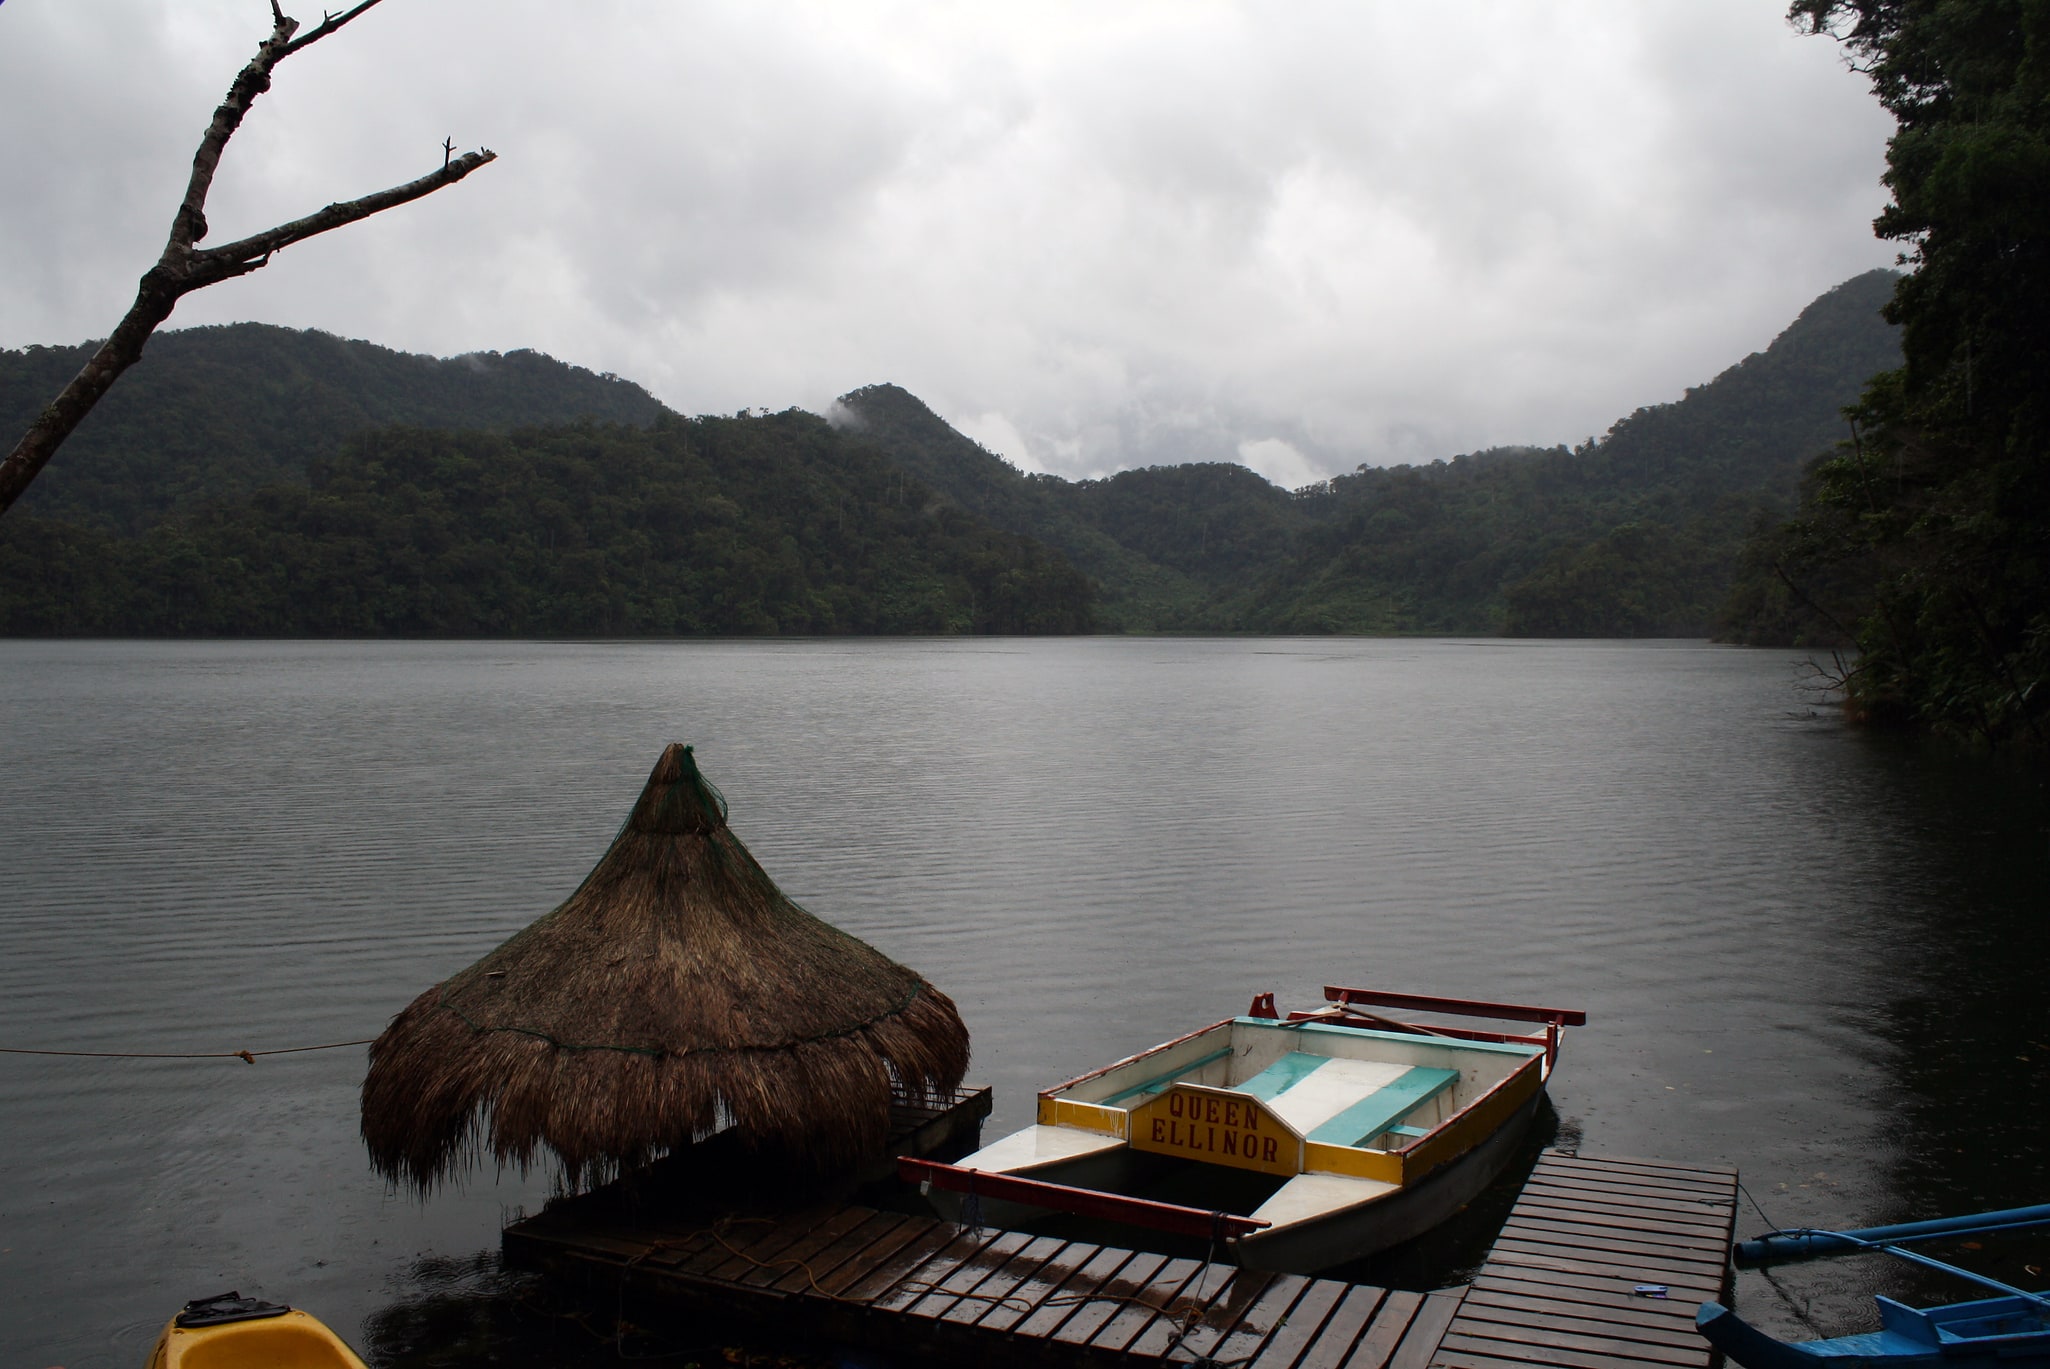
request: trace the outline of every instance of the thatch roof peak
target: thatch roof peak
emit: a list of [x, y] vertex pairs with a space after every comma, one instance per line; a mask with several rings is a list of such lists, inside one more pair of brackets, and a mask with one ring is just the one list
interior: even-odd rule
[[968, 1038], [951, 1001], [920, 976], [785, 898], [726, 825], [725, 801], [698, 771], [690, 747], [669, 745], [612, 845], [570, 898], [470, 967], [418, 997], [372, 1046], [362, 1128], [376, 1166], [390, 1177], [426, 1189], [487, 1142], [497, 1161], [525, 1167], [542, 1146], [555, 1152], [570, 1183], [590, 1182], [731, 1125], [750, 1142], [828, 1165], [852, 1160], [884, 1140], [891, 1094], [953, 1088], [966, 1070]]

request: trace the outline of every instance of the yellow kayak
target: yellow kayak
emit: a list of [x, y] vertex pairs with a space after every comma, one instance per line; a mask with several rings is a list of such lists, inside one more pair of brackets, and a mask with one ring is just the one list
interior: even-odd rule
[[155, 1345], [147, 1369], [367, 1369], [362, 1360], [335, 1333], [311, 1314], [279, 1304], [247, 1299], [234, 1292], [188, 1303], [168, 1322]]

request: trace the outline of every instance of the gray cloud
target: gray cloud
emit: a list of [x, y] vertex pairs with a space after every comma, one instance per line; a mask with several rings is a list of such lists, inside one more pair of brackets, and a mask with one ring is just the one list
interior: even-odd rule
[[[390, 0], [346, 32], [288, 61], [230, 150], [211, 214], [219, 239], [420, 174], [446, 134], [502, 159], [459, 187], [287, 253], [264, 272], [187, 299], [173, 324], [256, 318], [441, 354], [529, 346], [638, 380], [686, 412], [826, 404], [854, 385], [893, 379], [1014, 461], [1075, 476], [1177, 459], [1245, 460], [1284, 482], [1369, 461], [1424, 460], [1494, 443], [1576, 441], [1759, 348], [1816, 293], [1893, 255], [1870, 237], [1888, 122], [1830, 44], [1791, 32], [1777, 0], [1484, 2], [1450, 8], [1332, 1], [995, 5], [495, 0]], [[12, 0], [0, 8], [0, 176], [12, 191], [0, 207], [0, 345], [76, 340], [109, 328], [160, 244], [200, 128], [267, 22], [265, 0]]]

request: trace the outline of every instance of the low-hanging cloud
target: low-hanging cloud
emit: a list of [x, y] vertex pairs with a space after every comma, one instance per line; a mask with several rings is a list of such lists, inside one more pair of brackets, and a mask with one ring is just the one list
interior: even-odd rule
[[[444, 355], [527, 346], [638, 381], [686, 412], [827, 405], [854, 386], [893, 380], [1023, 467], [1079, 477], [1171, 460], [1243, 460], [1286, 484], [1371, 462], [1426, 459], [1498, 443], [1576, 441], [1760, 348], [1812, 296], [1893, 254], [1870, 237], [1888, 122], [1828, 41], [1797, 36], [1777, 0], [1650, 6], [1635, 0], [1371, 7], [1333, 0], [969, 6], [893, 3], [395, 0], [285, 64], [228, 152], [211, 215], [218, 240], [416, 175], [437, 162], [441, 137], [498, 150], [500, 161], [455, 189], [282, 254], [265, 272], [188, 298], [173, 325], [255, 318]], [[269, 21], [263, 0], [46, 0], [0, 7], [0, 105], [9, 126], [48, 132], [2, 145], [0, 344], [70, 341], [104, 333], [159, 250], [204, 120]]]

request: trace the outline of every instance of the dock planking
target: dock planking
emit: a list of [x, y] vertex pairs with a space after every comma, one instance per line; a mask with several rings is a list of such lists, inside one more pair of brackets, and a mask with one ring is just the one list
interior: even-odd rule
[[[1540, 1159], [1495, 1244], [1442, 1337], [1428, 1369], [1512, 1369], [1516, 1366], [1545, 1366], [1549, 1369], [1708, 1369], [1714, 1353], [1693, 1327], [1698, 1302], [1725, 1295], [1737, 1197], [1735, 1172], [1631, 1159], [1603, 1159], [1549, 1151]], [[1665, 1298], [1638, 1294], [1639, 1286], [1664, 1286]]]
[[509, 1261], [641, 1297], [672, 1310], [810, 1334], [887, 1353], [1008, 1365], [1057, 1363], [1188, 1364], [1204, 1359], [1262, 1369], [1426, 1369], [1461, 1292], [1403, 1293], [1296, 1275], [1257, 1273], [1229, 1265], [845, 1206], [794, 1211], [779, 1219], [672, 1228], [646, 1221], [605, 1225], [538, 1216], [508, 1226], [503, 1241]]
[[[761, 1216], [669, 1217], [567, 1203], [505, 1229], [508, 1262], [572, 1277], [677, 1312], [746, 1323], [906, 1357], [1004, 1366], [1229, 1364], [1252, 1369], [1709, 1369], [1710, 1351], [1691, 1326], [1694, 1303], [1723, 1292], [1735, 1204], [1735, 1174], [1648, 1161], [1603, 1160], [1550, 1151], [1540, 1161], [1472, 1286], [1425, 1293], [1381, 1288], [931, 1219], [846, 1203], [821, 1203]], [[1665, 1284], [1672, 1296], [1655, 1300], [1632, 1292], [1640, 1284]]]

